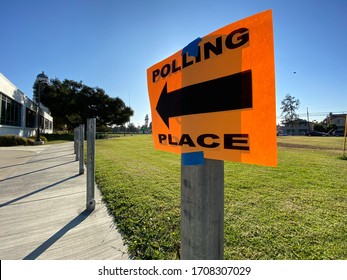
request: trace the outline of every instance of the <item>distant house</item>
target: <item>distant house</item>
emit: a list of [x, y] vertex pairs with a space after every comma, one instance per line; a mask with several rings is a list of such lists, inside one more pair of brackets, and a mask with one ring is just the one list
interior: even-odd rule
[[[36, 136], [37, 124], [37, 104], [31, 100], [13, 84], [0, 72], [0, 135], [14, 135], [28, 137]], [[41, 104], [40, 107], [40, 116], [41, 132], [48, 134], [53, 133], [53, 118], [50, 113], [49, 109]]]
[[280, 131], [285, 134], [290, 135], [305, 135], [305, 133], [307, 133], [313, 130], [314, 123], [308, 121], [303, 119], [298, 119], [293, 121], [285, 123], [282, 126], [278, 127], [278, 131]]
[[346, 122], [346, 114], [335, 114], [331, 113], [322, 121], [327, 125], [332, 124], [336, 126], [336, 131], [335, 129], [334, 134], [339, 135], [344, 135], [345, 126]]
[[[302, 119], [298, 119], [291, 122], [284, 123], [277, 126], [277, 131], [279, 135], [304, 135], [309, 132], [313, 131], [315, 123]], [[335, 125], [337, 129], [328, 133], [331, 135], [338, 135], [343, 136], [345, 128], [346, 120], [346, 114], [335, 114], [331, 113], [320, 123], [324, 125], [322, 126]]]

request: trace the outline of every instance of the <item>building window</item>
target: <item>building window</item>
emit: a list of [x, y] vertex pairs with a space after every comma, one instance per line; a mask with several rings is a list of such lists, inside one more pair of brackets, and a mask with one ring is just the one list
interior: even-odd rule
[[36, 126], [36, 112], [35, 112], [32, 110], [28, 108], [26, 108], [26, 127], [31, 128], [35, 128]]
[[0, 124], [14, 126], [21, 126], [21, 104], [9, 98], [5, 95], [1, 93], [0, 94], [0, 120]]
[[45, 117], [44, 122], [44, 129], [47, 130], [49, 129], [49, 119], [48, 121]]

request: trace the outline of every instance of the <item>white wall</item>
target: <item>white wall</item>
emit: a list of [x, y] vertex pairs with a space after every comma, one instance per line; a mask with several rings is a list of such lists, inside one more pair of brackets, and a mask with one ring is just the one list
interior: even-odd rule
[[[0, 92], [10, 98], [21, 104], [21, 126], [12, 126], [0, 124], [0, 135], [10, 134], [15, 135], [27, 137], [34, 136], [36, 135], [36, 128], [26, 128], [26, 107], [36, 112], [37, 105], [31, 100], [1, 73], [0, 74]], [[48, 108], [47, 108], [42, 105], [40, 107], [43, 111], [44, 118], [52, 122], [52, 129], [45, 129], [40, 133], [49, 133], [47, 134], [53, 133], [53, 119], [49, 112]]]

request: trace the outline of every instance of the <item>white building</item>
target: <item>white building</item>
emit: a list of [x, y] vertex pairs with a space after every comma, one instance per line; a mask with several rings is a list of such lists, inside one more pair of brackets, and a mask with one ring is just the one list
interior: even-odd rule
[[[31, 100], [13, 84], [0, 72], [0, 135], [14, 135], [26, 137], [31, 137], [36, 135], [37, 125], [37, 104]], [[41, 129], [41, 133], [45, 133], [48, 134], [53, 133], [53, 119], [48, 108], [40, 104], [40, 113], [41, 119], [40, 123]]]

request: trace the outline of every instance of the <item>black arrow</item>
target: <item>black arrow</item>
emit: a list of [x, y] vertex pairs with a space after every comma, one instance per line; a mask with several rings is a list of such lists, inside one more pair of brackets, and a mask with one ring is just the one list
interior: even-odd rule
[[252, 74], [251, 69], [243, 72], [192, 85], [167, 93], [167, 82], [162, 91], [156, 107], [156, 109], [162, 119], [169, 129], [169, 118], [187, 115], [216, 112], [248, 108], [252, 108]]

